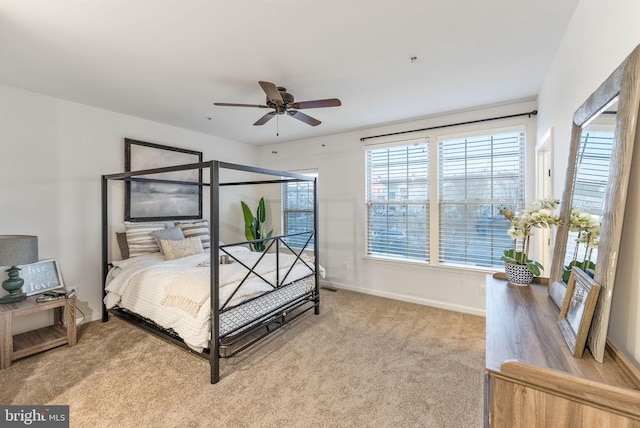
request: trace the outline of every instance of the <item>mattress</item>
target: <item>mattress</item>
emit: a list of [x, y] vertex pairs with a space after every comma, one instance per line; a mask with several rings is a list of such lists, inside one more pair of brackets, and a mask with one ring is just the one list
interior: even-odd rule
[[[209, 345], [210, 295], [210, 268], [208, 264], [210, 255], [206, 253], [168, 261], [158, 252], [116, 262], [107, 279], [105, 305], [108, 309], [119, 307], [134, 313], [178, 334], [189, 347], [200, 352]], [[237, 262], [220, 265], [219, 301], [221, 308], [219, 334], [223, 336], [267, 317], [276, 309], [284, 304], [308, 293], [316, 286], [312, 262], [304, 263], [293, 255], [280, 254], [277, 268], [275, 254], [262, 254], [249, 251], [246, 247], [224, 247]], [[277, 276], [282, 285], [276, 289], [265, 281], [275, 284]], [[256, 273], [251, 274], [243, 264], [254, 269]]]
[[315, 281], [313, 277], [309, 277], [292, 283], [275, 291], [261, 296], [242, 305], [235, 307], [228, 311], [221, 313], [219, 317], [220, 325], [220, 336], [241, 331], [268, 318], [272, 313], [280, 308], [286, 303], [294, 301], [312, 291], [315, 287]]

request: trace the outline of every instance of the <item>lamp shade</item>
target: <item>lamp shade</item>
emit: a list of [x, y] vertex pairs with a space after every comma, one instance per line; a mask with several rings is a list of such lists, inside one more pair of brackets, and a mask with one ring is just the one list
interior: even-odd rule
[[37, 236], [21, 235], [0, 235], [0, 266], [15, 266], [34, 263], [38, 261], [38, 240]]

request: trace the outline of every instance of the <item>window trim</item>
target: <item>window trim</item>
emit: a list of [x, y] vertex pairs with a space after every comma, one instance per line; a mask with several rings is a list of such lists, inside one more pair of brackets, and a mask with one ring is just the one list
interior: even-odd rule
[[[434, 233], [437, 240], [433, 248], [434, 252], [432, 260], [439, 266], [447, 266], [486, 269], [492, 269], [497, 270], [498, 268], [475, 266], [460, 263], [444, 262], [440, 262], [440, 228], [441, 224], [440, 219], [440, 209], [442, 204], [440, 192], [440, 186], [441, 178], [439, 174], [439, 162], [440, 164], [439, 151], [440, 143], [449, 140], [463, 139], [486, 136], [492, 136], [502, 134], [519, 133], [523, 133], [525, 137], [523, 158], [525, 170], [522, 177], [523, 181], [523, 192], [522, 205], [526, 205], [528, 196], [527, 187], [528, 155], [527, 150], [529, 146], [526, 124], [483, 129], [447, 134], [438, 136], [435, 149], [436, 153], [434, 155], [438, 169], [435, 173], [437, 191], [436, 189], [437, 201], [435, 208], [438, 222], [433, 227], [437, 229]], [[476, 201], [465, 199], [465, 204], [472, 204]]]
[[[536, 117], [521, 117], [501, 120], [493, 126], [489, 126], [485, 123], [461, 125], [445, 129], [439, 129], [417, 132], [413, 134], [413, 138], [399, 140], [397, 136], [380, 139], [375, 142], [371, 141], [362, 145], [363, 152], [377, 148], [400, 146], [405, 146], [415, 141], [429, 141], [429, 193], [430, 197], [429, 210], [429, 261], [423, 261], [373, 255], [367, 254], [368, 244], [368, 213], [366, 207], [363, 211], [364, 239], [362, 249], [363, 259], [369, 261], [377, 261], [433, 268], [470, 272], [489, 273], [501, 270], [496, 268], [453, 264], [439, 262], [440, 215], [439, 214], [440, 202], [438, 168], [438, 145], [441, 140], [487, 135], [509, 132], [523, 132], [525, 137], [524, 160], [524, 204], [530, 203], [535, 192], [536, 184], [534, 178], [535, 167]], [[366, 191], [367, 186], [366, 169], [366, 153], [362, 159], [365, 165], [363, 182], [364, 188], [364, 203], [367, 204]], [[534, 248], [531, 252], [532, 256], [537, 256], [538, 249]], [[452, 132], [441, 132], [446, 129]]]
[[[368, 251], [372, 245], [370, 245], [370, 219], [369, 210], [371, 205], [377, 202], [369, 200], [369, 165], [367, 152], [371, 151], [405, 147], [408, 148], [414, 146], [426, 146], [427, 154], [429, 161], [427, 168], [427, 198], [413, 201], [407, 200], [389, 200], [379, 201], [379, 205], [426, 205], [427, 227], [427, 235], [429, 232], [431, 196], [430, 190], [429, 169], [431, 165], [431, 143], [429, 138], [413, 138], [413, 139], [383, 143], [363, 145], [364, 157], [365, 184], [364, 195], [365, 206], [364, 211], [365, 219], [364, 223], [365, 227], [365, 235], [363, 252], [365, 258], [383, 260], [388, 260], [396, 262], [404, 262], [421, 264], [425, 265], [429, 264], [430, 251], [426, 251], [424, 259], [418, 258], [409, 258], [406, 256], [396, 256], [389, 254], [372, 254]], [[430, 241], [426, 243], [429, 245]]]
[[[286, 218], [286, 213], [297, 212], [302, 212], [314, 215], [314, 208], [302, 210], [298, 209], [287, 209], [286, 206], [287, 199], [285, 196], [285, 189], [288, 183], [282, 183], [280, 187], [281, 205], [281, 220], [280, 218], [282, 234], [287, 235], [288, 234]], [[288, 171], [296, 174], [314, 177], [317, 184], [319, 180], [319, 174], [318, 169], [306, 169], [304, 170]], [[307, 247], [305, 251], [312, 250], [316, 236], [314, 236]], [[301, 249], [301, 247], [290, 245], [291, 249]], [[306, 184], [313, 186], [313, 181], [310, 181]]]

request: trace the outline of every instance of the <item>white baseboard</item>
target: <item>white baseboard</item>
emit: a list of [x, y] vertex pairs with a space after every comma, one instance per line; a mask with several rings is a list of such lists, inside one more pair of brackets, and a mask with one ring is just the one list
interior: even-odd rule
[[384, 291], [370, 289], [333, 282], [321, 281], [321, 287], [326, 287], [333, 288], [338, 290], [342, 289], [380, 297], [387, 298], [434, 307], [447, 310], [475, 315], [484, 317], [487, 311], [474, 308], [446, 303], [438, 301]]

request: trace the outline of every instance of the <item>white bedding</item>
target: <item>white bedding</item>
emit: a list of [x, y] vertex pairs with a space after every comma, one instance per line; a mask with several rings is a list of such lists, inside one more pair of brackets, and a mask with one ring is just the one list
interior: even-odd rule
[[[104, 302], [108, 309], [118, 306], [127, 309], [153, 321], [164, 328], [173, 330], [192, 348], [199, 351], [208, 346], [210, 301], [208, 294], [210, 285], [209, 252], [174, 260], [166, 261], [160, 253], [154, 253], [116, 262], [109, 275]], [[222, 306], [247, 274], [248, 270], [238, 263], [220, 264], [220, 274], [219, 301]], [[195, 287], [191, 293], [196, 296], [206, 287], [206, 295], [199, 307], [192, 311], [194, 316], [184, 309], [167, 303], [167, 295], [176, 284], [177, 280], [181, 286]], [[251, 275], [236, 292], [227, 307], [237, 305], [246, 300], [257, 296], [274, 288], [255, 275]], [[280, 254], [279, 258], [281, 282], [291, 266], [295, 261], [295, 266], [285, 280], [287, 284], [312, 274], [312, 270], [292, 255]], [[266, 254], [254, 270], [273, 284], [276, 280], [275, 254]], [[225, 250], [249, 267], [253, 267], [262, 254], [249, 251], [246, 247], [225, 247]], [[313, 262], [306, 263], [313, 268]]]

